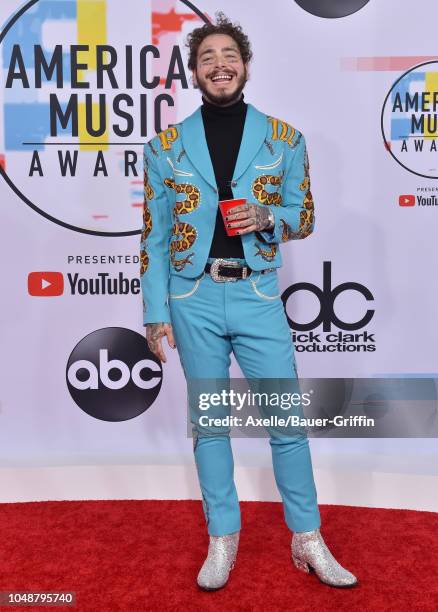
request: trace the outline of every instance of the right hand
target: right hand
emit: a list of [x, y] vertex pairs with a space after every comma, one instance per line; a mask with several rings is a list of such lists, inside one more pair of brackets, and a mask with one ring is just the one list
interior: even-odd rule
[[167, 336], [168, 345], [172, 348], [176, 348], [172, 327], [171, 323], [148, 323], [146, 326], [146, 338], [149, 348], [162, 362], [166, 362], [166, 358], [162, 344], [162, 337]]

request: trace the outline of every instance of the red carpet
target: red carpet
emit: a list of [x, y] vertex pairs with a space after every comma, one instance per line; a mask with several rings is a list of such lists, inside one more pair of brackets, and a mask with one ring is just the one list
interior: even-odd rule
[[279, 503], [241, 502], [242, 514], [241, 542], [236, 565], [225, 588], [216, 592], [202, 592], [196, 586], [196, 576], [205, 557], [208, 541], [200, 501], [125, 501], [46, 502], [0, 504], [1, 545], [0, 591], [76, 591], [77, 607], [25, 607], [26, 610], [70, 610], [101, 612], [128, 612], [177, 610], [284, 611], [344, 610], [353, 611], [436, 611], [438, 607], [438, 513], [320, 505], [322, 521], [321, 532], [333, 553], [343, 565], [359, 577], [360, 585], [352, 589], [335, 589], [321, 584], [314, 574], [307, 575], [293, 568], [289, 553], [290, 533], [284, 523], [282, 507]]

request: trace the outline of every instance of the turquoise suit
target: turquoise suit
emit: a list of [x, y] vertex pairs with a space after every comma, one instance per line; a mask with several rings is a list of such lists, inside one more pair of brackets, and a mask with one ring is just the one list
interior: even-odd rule
[[[233, 195], [262, 206], [270, 206], [276, 223], [271, 231], [252, 232], [241, 236], [245, 259], [240, 261], [254, 270], [247, 278], [217, 283], [204, 269], [206, 264], [215, 261], [209, 257], [218, 203], [218, 192], [205, 134], [200, 107], [183, 121], [162, 131], [144, 145], [144, 208], [140, 250], [144, 324], [159, 322], [171, 323], [181, 363], [189, 388], [191, 381], [225, 379], [229, 377], [230, 355], [233, 351], [246, 380], [296, 380], [297, 375], [294, 348], [279, 289], [277, 270], [282, 264], [279, 245], [288, 240], [305, 238], [314, 230], [314, 207], [310, 189], [309, 166], [304, 136], [285, 121], [266, 115], [248, 103], [242, 139], [231, 183]], [[240, 530], [240, 511], [233, 475], [234, 467], [229, 428], [222, 426], [200, 426], [197, 410], [190, 405], [194, 454], [202, 494], [204, 514], [210, 535], [224, 535]], [[267, 426], [272, 454], [274, 474], [283, 503], [286, 523], [292, 531], [310, 531], [320, 526], [320, 520], [308, 441], [306, 434], [289, 436]], [[215, 416], [229, 414], [227, 406], [216, 408]]]

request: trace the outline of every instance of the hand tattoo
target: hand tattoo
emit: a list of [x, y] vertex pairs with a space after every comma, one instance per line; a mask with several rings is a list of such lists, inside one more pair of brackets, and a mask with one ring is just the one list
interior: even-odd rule
[[255, 214], [255, 221], [256, 231], [261, 231], [268, 228], [270, 224], [270, 220], [269, 209], [267, 206], [263, 206], [251, 204], [249, 206], [251, 217]]
[[266, 229], [272, 230], [274, 226], [271, 221], [271, 216], [269, 206], [247, 203], [235, 207], [230, 210], [225, 221], [230, 228], [239, 228], [237, 234], [244, 234], [253, 231], [262, 231]]
[[158, 347], [158, 340], [166, 335], [165, 328], [165, 323], [150, 323], [146, 325], [146, 337], [150, 350], [155, 354]]
[[172, 328], [171, 324], [159, 322], [161, 323], [148, 323], [146, 326], [146, 339], [150, 350], [162, 361], [166, 361], [165, 353], [164, 352], [161, 341], [162, 337], [166, 336], [171, 347], [175, 348]]

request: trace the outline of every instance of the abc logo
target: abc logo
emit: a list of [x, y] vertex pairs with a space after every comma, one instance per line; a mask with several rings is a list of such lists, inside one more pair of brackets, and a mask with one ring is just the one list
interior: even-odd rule
[[[311, 283], [304, 282], [296, 283], [290, 286], [283, 292], [282, 297], [289, 325], [292, 329], [300, 331], [309, 331], [314, 329], [323, 323], [323, 332], [330, 332], [332, 323], [340, 329], [353, 331], [364, 327], [369, 323], [373, 316], [375, 311], [372, 309], [368, 309], [360, 320], [351, 323], [343, 321], [334, 313], [334, 304], [337, 297], [343, 292], [348, 290], [358, 292], [364, 296], [365, 300], [370, 301], [374, 300], [373, 295], [369, 289], [360, 283], [352, 282], [345, 282], [333, 288], [331, 286], [331, 262], [326, 261], [323, 265], [323, 290]], [[304, 324], [298, 323], [291, 319], [286, 310], [286, 304], [288, 299], [295, 293], [304, 290], [314, 294], [318, 298], [320, 305], [320, 310], [318, 315], [314, 320]]]
[[108, 421], [122, 421], [131, 419], [143, 413], [152, 405], [159, 393], [162, 382], [162, 369], [160, 361], [151, 353], [143, 336], [136, 332], [124, 328], [112, 327], [97, 330], [84, 337], [75, 347], [69, 357], [66, 370], [67, 385], [71, 396], [75, 402], [84, 412], [98, 419]]
[[345, 17], [358, 11], [364, 7], [370, 0], [295, 0], [299, 6], [308, 12], [316, 16], [326, 18], [336, 18]]

